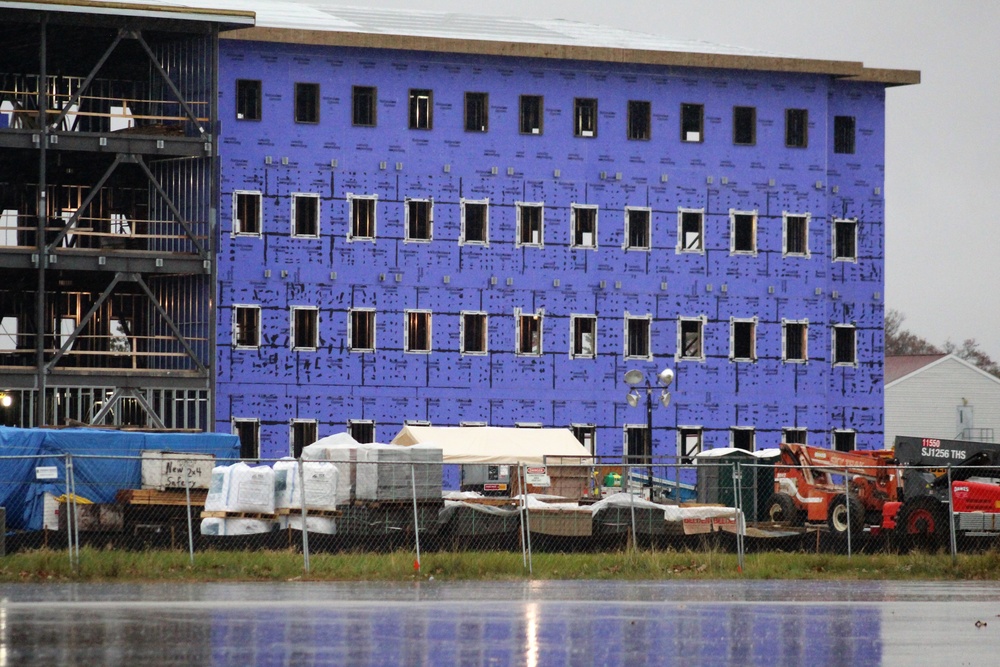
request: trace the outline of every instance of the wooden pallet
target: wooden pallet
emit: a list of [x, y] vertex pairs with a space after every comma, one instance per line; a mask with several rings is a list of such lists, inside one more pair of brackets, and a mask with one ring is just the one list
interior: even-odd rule
[[[412, 508], [414, 503], [412, 499], [389, 500], [360, 500], [356, 499], [351, 502], [351, 506], [372, 509], [383, 509]], [[418, 507], [443, 507], [444, 499], [420, 500], [416, 503]]]
[[234, 519], [238, 518], [249, 519], [272, 520], [276, 520], [276, 515], [267, 513], [239, 512], [215, 511], [201, 511], [200, 518], [217, 518]]
[[[339, 510], [320, 510], [308, 508], [306, 514], [309, 517], [328, 517], [330, 518], [342, 516], [343, 512]], [[301, 516], [302, 512], [301, 508], [278, 508], [275, 513], [279, 516]]]
[[[154, 489], [122, 489], [116, 495], [116, 501], [123, 504], [140, 505], [153, 505], [184, 506], [188, 504], [187, 493], [183, 490], [176, 490], [162, 491]], [[208, 493], [206, 489], [190, 489], [190, 505], [204, 506]]]

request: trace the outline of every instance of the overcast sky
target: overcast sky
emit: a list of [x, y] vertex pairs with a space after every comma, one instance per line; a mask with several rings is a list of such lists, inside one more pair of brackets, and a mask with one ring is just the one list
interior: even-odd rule
[[[886, 230], [887, 244], [886, 306], [906, 314], [905, 328], [937, 345], [974, 338], [994, 360], [1000, 360], [1000, 245], [995, 228], [1000, 227], [1000, 45], [1000, 2], [965, 0], [701, 0], [635, 0], [631, 3], [590, 0], [507, 0], [493, 3], [452, 0], [364, 0], [367, 6], [576, 20], [680, 38], [751, 47], [785, 55], [859, 61], [873, 67], [921, 70], [922, 84], [887, 90]], [[351, 0], [330, 3], [352, 5]]]

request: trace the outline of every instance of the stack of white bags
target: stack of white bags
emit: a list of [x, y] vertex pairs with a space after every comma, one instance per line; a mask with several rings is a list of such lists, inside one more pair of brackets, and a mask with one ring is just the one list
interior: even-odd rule
[[[274, 514], [275, 508], [274, 479], [274, 470], [266, 466], [250, 466], [241, 462], [228, 466], [217, 466], [213, 468], [211, 482], [205, 505], [205, 511], [212, 512]], [[204, 535], [246, 535], [270, 532], [274, 526], [273, 520], [253, 518], [203, 518], [200, 531]]]

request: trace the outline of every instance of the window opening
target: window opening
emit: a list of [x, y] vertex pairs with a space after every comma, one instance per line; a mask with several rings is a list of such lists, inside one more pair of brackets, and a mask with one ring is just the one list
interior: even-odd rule
[[543, 205], [520, 202], [517, 202], [518, 245], [543, 246]]
[[255, 348], [260, 346], [260, 306], [238, 306], [233, 307], [233, 344], [239, 348]]
[[782, 442], [792, 444], [807, 444], [807, 429], [803, 428], [784, 428], [782, 431]]
[[234, 234], [259, 236], [261, 232], [261, 192], [241, 192], [234, 192], [233, 230]]
[[465, 92], [465, 130], [469, 132], [488, 132], [488, 94], [476, 92]]
[[363, 310], [355, 309], [350, 310], [350, 341], [351, 351], [360, 352], [375, 351], [375, 311], [366, 309]]
[[625, 212], [626, 238], [626, 249], [635, 250], [648, 250], [650, 247], [650, 236], [651, 210], [647, 208], [636, 208], [626, 207]]
[[487, 315], [484, 313], [463, 312], [461, 316], [462, 354], [485, 354], [487, 350]]
[[407, 199], [406, 204], [406, 241], [430, 241], [432, 237], [432, 204], [431, 200]]
[[571, 347], [571, 358], [594, 358], [596, 355], [596, 336], [597, 320], [596, 316], [586, 315], [571, 315], [571, 322], [572, 336]]
[[319, 233], [319, 210], [320, 200], [318, 196], [313, 194], [292, 194], [292, 235], [299, 237], [317, 237]]
[[290, 431], [290, 449], [291, 455], [295, 458], [301, 457], [303, 448], [317, 441], [317, 429], [318, 425], [316, 420], [292, 420]]
[[808, 113], [806, 109], [786, 109], [786, 146], [802, 148], [807, 147]]
[[18, 317], [7, 316], [0, 319], [0, 351], [9, 352], [14, 351], [18, 349]]
[[650, 346], [650, 334], [651, 316], [633, 317], [626, 314], [625, 322], [626, 324], [626, 341], [625, 358], [642, 358], [647, 359], [651, 357]]
[[679, 212], [680, 224], [680, 232], [679, 236], [680, 244], [679, 252], [701, 252], [703, 248], [703, 211], [698, 211], [683, 210]]
[[411, 89], [409, 95], [409, 125], [410, 129], [432, 129], [432, 91], [425, 89]]
[[833, 338], [834, 356], [833, 363], [836, 365], [854, 365], [856, 361], [856, 330], [854, 326], [848, 325], [835, 325], [833, 328]]
[[352, 91], [352, 124], [356, 126], [373, 127], [377, 125], [377, 88], [368, 86], [353, 86]]
[[846, 452], [854, 451], [856, 448], [856, 432], [851, 430], [838, 430], [833, 431], [833, 443], [835, 451]]
[[857, 221], [853, 220], [834, 220], [834, 261], [857, 261]]
[[680, 463], [683, 465], [689, 465], [695, 463], [695, 458], [702, 450], [703, 430], [699, 427], [681, 427], [678, 431], [678, 436]]
[[856, 129], [856, 124], [855, 117], [851, 116], [834, 116], [834, 152], [838, 154], [855, 154]]
[[679, 346], [681, 359], [699, 360], [703, 359], [703, 321], [700, 319], [680, 319], [680, 337]]
[[237, 80], [236, 85], [236, 118], [240, 120], [261, 120], [261, 80]]
[[649, 444], [649, 432], [645, 425], [625, 425], [625, 450], [627, 453], [627, 465], [642, 465], [648, 461], [647, 455], [650, 451]]
[[588, 451], [592, 455], [596, 454], [596, 424], [571, 424], [571, 430], [574, 436]]
[[731, 224], [731, 252], [736, 253], [740, 253], [755, 254], [757, 250], [756, 245], [757, 217], [755, 213], [749, 212], [737, 212], [733, 211], [730, 216]]
[[475, 201], [462, 200], [462, 242], [474, 244], [488, 244], [489, 240], [488, 233], [488, 200]]
[[518, 354], [536, 356], [542, 354], [542, 316], [537, 313], [523, 315], [518, 315], [517, 319], [518, 325]]
[[756, 141], [756, 108], [747, 106], [735, 106], [733, 113], [733, 143], [737, 145], [755, 145]]
[[523, 95], [520, 98], [520, 132], [523, 134], [541, 134], [543, 127], [543, 118], [542, 114], [543, 106], [543, 96]]
[[731, 427], [730, 432], [731, 446], [737, 449], [741, 449], [750, 452], [755, 451], [755, 431], [753, 427]]
[[375, 422], [372, 420], [349, 420], [348, 425], [348, 430], [351, 437], [360, 444], [375, 443]]
[[807, 361], [808, 326], [807, 322], [791, 321], [784, 320], [782, 325], [783, 327], [783, 356], [785, 361], [792, 362], [803, 362]]
[[731, 321], [731, 359], [735, 361], [755, 361], [756, 357], [755, 344], [756, 320], [737, 320], [735, 319]]
[[597, 117], [598, 101], [594, 98], [576, 98], [574, 104], [575, 116], [574, 136], [579, 137], [593, 137], [597, 136]]
[[573, 234], [573, 239], [572, 246], [582, 248], [597, 248], [597, 220], [598, 210], [596, 206], [582, 206], [572, 205], [571, 211]]
[[405, 351], [416, 353], [431, 353], [431, 312], [425, 311], [406, 310], [405, 315], [405, 338], [406, 342]]
[[358, 197], [349, 195], [351, 227], [350, 240], [374, 240], [376, 232], [376, 197]]
[[784, 255], [809, 256], [808, 243], [808, 229], [809, 215], [795, 215], [785, 214], [784, 219]]
[[649, 140], [651, 135], [651, 103], [648, 101], [642, 101], [630, 100], [628, 103], [628, 133], [627, 138], [630, 140]]
[[681, 106], [681, 140], [684, 142], [703, 142], [703, 124], [704, 106], [701, 104], [695, 104], [683, 103]]
[[318, 309], [314, 307], [292, 307], [291, 311], [292, 317], [291, 326], [292, 350], [315, 350], [318, 346]]
[[295, 83], [295, 110], [294, 114], [295, 122], [300, 123], [307, 123], [314, 124], [319, 122], [319, 100], [320, 88], [318, 83]]
[[260, 459], [259, 432], [260, 423], [258, 419], [249, 419], [233, 418], [233, 434], [238, 436], [240, 443], [240, 459]]

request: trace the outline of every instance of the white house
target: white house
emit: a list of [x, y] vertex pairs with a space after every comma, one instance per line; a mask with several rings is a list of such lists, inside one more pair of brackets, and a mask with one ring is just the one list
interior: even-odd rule
[[954, 355], [934, 354], [927, 355], [889, 356], [885, 357], [885, 446], [890, 449], [896, 436], [901, 435], [994, 442], [1000, 432], [1000, 379]]

